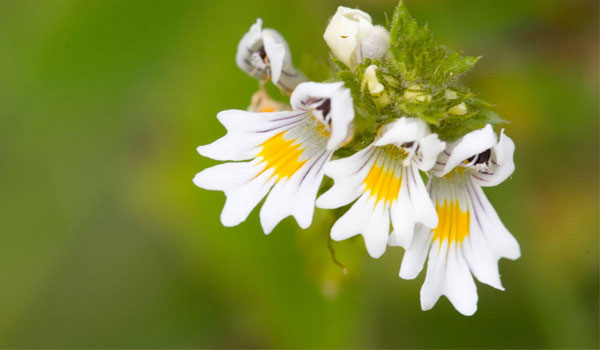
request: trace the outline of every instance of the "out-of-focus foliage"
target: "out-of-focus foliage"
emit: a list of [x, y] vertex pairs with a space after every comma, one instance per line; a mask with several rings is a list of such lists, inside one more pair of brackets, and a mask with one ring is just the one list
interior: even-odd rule
[[332, 244], [337, 260], [349, 270], [347, 276], [331, 259], [327, 235], [333, 214], [317, 209], [313, 227], [303, 232], [288, 218], [268, 237], [261, 232], [256, 213], [237, 228], [222, 228], [218, 218], [225, 196], [193, 187], [193, 174], [217, 162], [200, 157], [194, 147], [213, 141], [225, 132], [214, 116], [222, 109], [246, 108], [257, 84], [234, 65], [237, 42], [259, 15], [268, 27], [277, 28], [289, 41], [296, 65], [314, 80], [327, 79], [328, 53], [322, 34], [337, 5], [356, 6], [372, 14], [378, 24], [391, 17], [396, 1], [302, 1], [90, 0], [23, 1], [0, 1], [0, 194], [0, 278], [0, 347], [209, 347], [520, 348], [598, 348], [598, 3], [590, 0], [455, 0], [405, 1], [412, 14], [451, 49], [463, 49], [466, 54], [484, 56], [462, 82], [485, 100], [495, 102], [494, 111], [512, 122], [505, 128], [516, 144], [516, 173], [502, 185], [485, 190], [505, 224], [521, 243], [522, 259], [500, 262], [504, 293], [478, 283], [479, 310], [472, 318], [459, 315], [444, 298], [431, 312], [420, 311], [419, 290], [424, 277], [402, 282], [397, 276], [403, 250], [391, 249], [379, 260], [367, 258], [361, 238]]

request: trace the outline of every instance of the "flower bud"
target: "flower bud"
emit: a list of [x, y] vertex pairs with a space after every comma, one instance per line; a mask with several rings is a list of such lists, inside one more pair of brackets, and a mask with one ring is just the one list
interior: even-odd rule
[[384, 91], [384, 87], [379, 81], [376, 74], [377, 66], [371, 64], [365, 71], [362, 83], [363, 89], [366, 84], [371, 95], [380, 95]]
[[463, 102], [448, 109], [448, 112], [449, 114], [459, 116], [466, 115], [468, 110], [466, 104]]
[[329, 24], [324, 34], [324, 38], [334, 56], [351, 69], [365, 58], [377, 59], [382, 57], [386, 53], [389, 46], [389, 34], [387, 30], [380, 26], [374, 26], [369, 15], [365, 12], [340, 6], [335, 14], [331, 19]]
[[380, 83], [376, 73], [378, 67], [374, 65], [370, 65], [365, 71], [363, 76], [362, 85], [362, 90], [366, 86], [372, 98], [376, 105], [380, 107], [385, 107], [389, 105], [391, 101], [388, 93], [385, 89], [384, 85]]

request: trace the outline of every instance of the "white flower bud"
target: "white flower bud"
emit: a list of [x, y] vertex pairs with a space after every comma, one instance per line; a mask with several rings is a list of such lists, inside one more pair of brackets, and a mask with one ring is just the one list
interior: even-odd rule
[[357, 65], [365, 58], [377, 59], [382, 57], [386, 53], [389, 46], [389, 34], [386, 29], [380, 26], [374, 26], [369, 15], [365, 12], [340, 6], [335, 14], [331, 19], [329, 24], [324, 34], [324, 38], [334, 56], [346, 65], [351, 68]]

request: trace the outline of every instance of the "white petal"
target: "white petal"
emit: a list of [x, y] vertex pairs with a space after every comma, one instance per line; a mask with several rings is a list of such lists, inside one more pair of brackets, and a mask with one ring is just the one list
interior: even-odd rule
[[430, 195], [417, 169], [414, 165], [411, 165], [407, 172], [406, 181], [407, 187], [410, 192], [410, 195], [415, 215], [415, 220], [428, 227], [433, 228], [437, 227], [438, 221], [438, 217]]
[[390, 245], [396, 245], [404, 247], [405, 249], [410, 247], [413, 237], [413, 232], [415, 227], [415, 223], [420, 223], [430, 228], [436, 228], [438, 220], [436, 212], [427, 190], [415, 166], [411, 165], [402, 169], [402, 186], [397, 200], [393, 203], [390, 211], [394, 230], [390, 239]]
[[432, 243], [429, 253], [425, 280], [420, 292], [421, 302], [421, 306], [423, 310], [430, 310], [436, 304], [439, 297], [443, 294], [446, 264], [446, 260], [448, 249], [448, 243], [446, 239], [440, 247], [440, 241], [437, 240]]
[[331, 154], [330, 153], [320, 152], [321, 153], [311, 155], [311, 159], [289, 179], [282, 179], [278, 181], [267, 198], [260, 212], [261, 223], [265, 233], [269, 234], [279, 222], [290, 215], [294, 215], [301, 228], [307, 228], [311, 223], [314, 210], [314, 205], [317, 192], [323, 177], [323, 165]]
[[268, 170], [263, 173], [249, 182], [232, 190], [225, 192], [227, 199], [221, 215], [222, 224], [227, 227], [235, 226], [244, 221], [250, 213], [268, 192], [275, 183], [275, 179], [271, 178], [272, 170]]
[[342, 82], [326, 83], [306, 82], [299, 85], [290, 96], [290, 103], [294, 110], [306, 110], [306, 106], [305, 101], [311, 98], [331, 98], [335, 96], [339, 90], [344, 88], [344, 84]]
[[349, 157], [333, 160], [328, 162], [325, 167], [325, 174], [334, 179], [342, 178], [346, 177], [350, 174], [354, 174], [363, 168], [370, 168], [370, 163], [367, 163], [368, 160], [371, 160], [376, 150], [373, 146], [367, 146], [367, 147]]
[[284, 64], [284, 60], [286, 53], [286, 46], [282, 43], [277, 43], [274, 36], [273, 31], [269, 31], [265, 30], [262, 37], [264, 45], [265, 51], [269, 60], [271, 67], [271, 71], [272, 79], [273, 83], [277, 84], [280, 78], [283, 68]]
[[324, 165], [330, 158], [333, 152], [323, 152], [316, 160], [307, 173], [302, 176], [300, 183], [299, 190], [294, 205], [293, 215], [301, 228], [305, 229], [309, 227], [312, 222], [316, 198], [320, 186], [324, 176]]
[[256, 166], [256, 162], [238, 162], [234, 163], [225, 163], [208, 168], [200, 172], [194, 177], [193, 181], [198, 187], [210, 190], [215, 190], [226, 191], [240, 186], [250, 181], [261, 169], [261, 167]]
[[375, 146], [382, 146], [390, 144], [401, 144], [416, 141], [425, 136], [429, 131], [427, 124], [421, 119], [403, 117], [393, 122], [385, 125], [382, 129], [380, 135], [374, 143]]
[[500, 184], [514, 172], [515, 167], [513, 159], [513, 156], [515, 148], [514, 141], [504, 134], [504, 130], [502, 130], [498, 144], [492, 148], [489, 174], [478, 172], [473, 172], [473, 182], [481, 186], [494, 186]]
[[437, 134], [430, 134], [420, 139], [419, 140], [419, 151], [417, 152], [420, 159], [419, 164], [419, 169], [425, 171], [429, 171], [435, 164], [438, 157], [441, 152], [443, 152], [446, 146], [446, 142], [440, 141]]
[[371, 257], [378, 258], [385, 252], [390, 233], [390, 223], [389, 210], [382, 200], [381, 202], [377, 204], [366, 226], [363, 228], [362, 232], [367, 250]]
[[253, 158], [256, 154], [256, 148], [275, 134], [277, 131], [269, 133], [253, 134], [229, 133], [210, 144], [198, 147], [197, 150], [201, 155], [212, 159], [224, 161], [230, 160], [235, 161], [248, 160]]
[[474, 314], [477, 308], [477, 302], [478, 298], [475, 284], [472, 277], [467, 264], [458, 247], [454, 243], [448, 248], [448, 241], [445, 239], [440, 248], [439, 240], [433, 243], [429, 255], [427, 274], [425, 281], [421, 290], [421, 304], [423, 310], [429, 310], [434, 306], [441, 295], [445, 295], [456, 309], [464, 315], [470, 315]]
[[332, 126], [331, 135], [327, 145], [327, 150], [335, 150], [339, 148], [348, 137], [351, 130], [351, 124], [354, 119], [354, 111], [351, 93], [349, 89], [344, 89], [339, 90], [336, 96], [331, 99], [331, 116]]
[[293, 107], [298, 110], [307, 110], [307, 106], [305, 102], [311, 98], [329, 98], [331, 103], [330, 115], [331, 125], [331, 133], [327, 145], [327, 149], [331, 151], [336, 150], [348, 137], [351, 130], [352, 121], [354, 120], [354, 113], [352, 97], [349, 89], [343, 87], [343, 83], [321, 83], [307, 82], [299, 85], [292, 94], [290, 100]]
[[258, 49], [257, 44], [261, 39], [262, 24], [262, 20], [258, 18], [255, 24], [253, 24], [248, 32], [243, 36], [238, 45], [236, 57], [236, 62], [239, 68], [248, 73], [251, 74], [254, 69], [249, 63], [248, 59], [254, 50]]
[[217, 118], [226, 129], [230, 132], [241, 132], [245, 133], [252, 132], [258, 132], [262, 133], [292, 125], [302, 120], [306, 117], [305, 113], [298, 111], [286, 111], [278, 112], [256, 113], [240, 110], [226, 110], [217, 114]]
[[473, 220], [479, 224], [482, 232], [497, 256], [514, 260], [520, 258], [520, 248], [518, 243], [503, 224], [481, 188], [469, 181], [468, 186], [468, 191], [473, 207]]
[[270, 113], [255, 113], [238, 110], [228, 110], [219, 113], [217, 117], [222, 124], [228, 129], [228, 133], [223, 137], [210, 144], [198, 147], [197, 150], [203, 156], [217, 160], [233, 160], [235, 161], [251, 159], [256, 155], [257, 147], [277, 133], [282, 132], [300, 124], [306, 119], [306, 115], [302, 112], [290, 112], [290, 111]]
[[317, 207], [328, 209], [337, 208], [341, 207], [350, 203], [357, 198], [363, 193], [363, 182], [371, 168], [374, 161], [373, 153], [374, 149], [370, 148], [359, 152], [350, 157], [328, 162], [325, 167], [325, 173], [335, 180], [334, 186], [320, 196], [317, 201]]
[[413, 204], [409, 187], [411, 182], [409, 175], [410, 167], [401, 167], [401, 184], [400, 191], [396, 200], [391, 203], [390, 213], [393, 229], [393, 231], [388, 242], [391, 246], [400, 246], [406, 249], [409, 248], [413, 238], [413, 233], [416, 220]]
[[372, 204], [368, 202], [368, 195], [363, 195], [356, 201], [346, 213], [335, 222], [331, 230], [331, 238], [334, 240], [339, 241], [347, 239], [361, 233], [361, 230], [365, 222], [369, 220], [372, 213]]
[[442, 176], [448, 173], [465, 160], [484, 151], [493, 147], [498, 142], [491, 125], [487, 124], [483, 129], [473, 131], [464, 136], [457, 142], [449, 146], [451, 154], [446, 163], [443, 172], [438, 176]]
[[361, 233], [364, 238], [367, 250], [372, 257], [377, 258], [381, 256], [385, 251], [389, 235], [389, 228], [390, 222], [388, 210], [382, 201], [378, 205], [374, 205], [374, 198], [369, 198], [368, 195], [363, 195], [353, 205], [334, 225], [331, 231], [331, 238], [337, 241], [343, 240], [354, 236]]
[[462, 250], [464, 257], [468, 264], [471, 271], [480, 282], [487, 284], [497, 289], [504, 290], [501, 283], [498, 268], [498, 257], [494, 256], [494, 252], [489, 245], [479, 227], [476, 220], [472, 220], [470, 224], [470, 231], [468, 236], [462, 241]]
[[259, 214], [262, 227], [265, 234], [269, 234], [280, 221], [292, 214], [294, 198], [298, 190], [296, 184], [290, 182], [289, 179], [284, 179], [278, 181], [273, 187], [261, 209]]
[[453, 305], [461, 314], [469, 316], [474, 314], [477, 309], [477, 305], [478, 297], [476, 287], [473, 278], [459, 246], [452, 244], [448, 251], [444, 280], [444, 293]]
[[431, 239], [433, 235], [430, 228], [417, 224], [415, 228], [414, 236], [411, 244], [404, 254], [399, 274], [402, 279], [414, 279], [419, 274], [422, 269], [427, 256], [431, 243]]

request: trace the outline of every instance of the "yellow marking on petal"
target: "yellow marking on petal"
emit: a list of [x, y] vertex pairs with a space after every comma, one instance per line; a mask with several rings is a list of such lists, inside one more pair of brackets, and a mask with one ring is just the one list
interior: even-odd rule
[[285, 131], [274, 136], [266, 141], [261, 145], [261, 149], [257, 156], [262, 158], [261, 162], [266, 164], [265, 168], [258, 174], [255, 176], [258, 176], [270, 169], [274, 169], [274, 171], [270, 178], [277, 176], [279, 179], [288, 178], [294, 174], [306, 163], [308, 159], [300, 161], [300, 158], [304, 150], [301, 144], [297, 144], [295, 139], [288, 139], [284, 138]]
[[377, 161], [371, 168], [363, 183], [366, 185], [365, 191], [370, 191], [370, 196], [376, 198], [376, 204], [383, 200], [388, 204], [397, 198], [401, 186], [402, 180], [400, 175], [395, 173], [394, 169], [386, 168]]
[[[469, 168], [462, 166], [457, 166], [447, 174], [443, 176], [445, 177], [443, 178], [449, 179], [453, 178], [456, 175], [461, 175]], [[464, 164], [468, 164], [468, 161], [466, 161], [462, 163]]]
[[270, 106], [265, 106], [261, 108], [259, 112], [262, 113], [270, 112], [274, 112], [276, 111], [274, 107]]
[[442, 206], [436, 201], [436, 209], [439, 220], [437, 228], [433, 230], [434, 234], [433, 241], [440, 239], [440, 244], [447, 239], [450, 244], [454, 242], [461, 243], [469, 233], [470, 229], [470, 215], [469, 211], [462, 211], [459, 202], [455, 200], [447, 202], [445, 198]]

